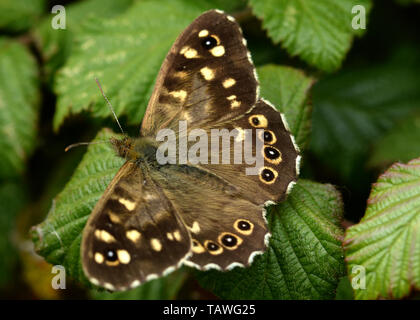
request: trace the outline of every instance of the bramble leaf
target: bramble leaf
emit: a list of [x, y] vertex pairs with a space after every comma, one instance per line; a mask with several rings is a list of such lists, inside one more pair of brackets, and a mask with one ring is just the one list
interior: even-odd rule
[[14, 177], [23, 173], [26, 159], [32, 151], [36, 145], [36, 131], [38, 115], [39, 99], [39, 88], [38, 70], [35, 60], [26, 48], [21, 44], [5, 38], [0, 38], [0, 151], [0, 178], [7, 178]]
[[33, 0], [29, 1], [25, 0], [2, 0], [0, 3], [0, 29], [2, 29], [13, 32], [20, 32], [25, 30], [29, 28], [35, 24], [38, 20], [42, 14], [45, 6], [46, 2], [45, 0]]
[[420, 156], [420, 113], [411, 115], [400, 122], [392, 129], [375, 145], [368, 163], [372, 166], [381, 167], [385, 165], [389, 165], [394, 162], [398, 161], [405, 162]]
[[290, 0], [249, 0], [250, 4], [254, 12], [262, 21], [263, 27], [268, 30], [268, 34], [275, 43], [280, 43], [293, 56], [297, 55], [309, 64], [325, 71], [333, 71], [339, 67], [350, 47], [354, 35], [360, 34], [360, 29], [352, 29], [352, 20], [357, 15], [352, 13], [352, 8], [357, 5], [361, 5], [365, 8], [366, 16], [369, 12], [371, 7], [371, 0], [306, 0], [302, 1]]
[[407, 116], [420, 107], [420, 92], [417, 87], [420, 82], [419, 65], [417, 61], [418, 50], [410, 47], [409, 50], [399, 49], [389, 58], [383, 62], [357, 68], [347, 68], [334, 75], [319, 81], [313, 88], [313, 108], [311, 140], [309, 148], [323, 164], [344, 182], [349, 184], [363, 178], [360, 172], [364, 170], [364, 163], [373, 144], [377, 141], [401, 119]]
[[84, 24], [89, 22], [92, 19], [109, 19], [122, 13], [132, 4], [133, 0], [121, 0], [117, 1], [111, 0], [87, 0], [89, 1], [77, 2], [65, 6], [66, 22], [65, 30], [52, 28], [52, 20], [55, 15], [47, 15], [36, 28], [33, 33], [35, 41], [44, 62], [44, 73], [50, 85], [52, 85], [54, 76], [58, 68], [62, 67], [72, 52], [73, 42], [77, 41], [78, 35], [83, 29]]
[[314, 79], [305, 75], [302, 71], [290, 67], [271, 65], [266, 65], [257, 69], [261, 87], [261, 96], [271, 102], [279, 111], [284, 112], [293, 134], [299, 147], [303, 150], [307, 144], [311, 126], [311, 118], [312, 106], [310, 102], [310, 96], [309, 92], [314, 82]]
[[359, 280], [355, 279], [361, 286], [360, 273], [351, 273], [354, 267], [363, 267], [365, 271], [365, 289], [361, 288], [355, 290], [355, 299], [401, 298], [408, 295], [413, 288], [420, 290], [420, 158], [416, 158], [407, 164], [397, 163], [393, 165], [383, 174], [374, 185], [368, 201], [368, 206], [365, 214], [360, 223], [351, 227], [347, 230], [344, 244], [349, 273], [352, 277], [358, 276]]

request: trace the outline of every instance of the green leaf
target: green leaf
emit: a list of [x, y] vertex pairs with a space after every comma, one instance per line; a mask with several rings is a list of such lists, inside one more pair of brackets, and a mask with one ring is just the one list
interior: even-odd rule
[[34, 31], [34, 38], [43, 60], [44, 64], [44, 72], [48, 82], [52, 84], [55, 73], [65, 62], [71, 54], [73, 43], [83, 28], [83, 25], [91, 19], [109, 19], [122, 13], [132, 4], [133, 0], [121, 0], [117, 1], [111, 0], [87, 0], [89, 1], [78, 2], [65, 6], [66, 11], [66, 29], [55, 29], [51, 27], [52, 19], [55, 14], [51, 14], [45, 17], [40, 24]]
[[111, 292], [91, 290], [91, 295], [94, 299], [109, 300], [109, 299], [116, 300], [166, 300], [175, 299], [179, 291], [187, 278], [187, 274], [184, 269], [180, 269], [164, 277], [150, 281], [132, 290], [121, 292], [109, 293]]
[[[109, 143], [91, 144], [87, 152], [78, 166], [70, 180], [60, 194], [54, 199], [53, 204], [45, 221], [34, 227], [31, 232], [37, 253], [44, 257], [50, 264], [60, 264], [65, 266], [68, 275], [86, 284], [89, 283], [83, 273], [80, 260], [80, 245], [83, 229], [89, 215], [107, 186], [124, 162], [122, 158], [117, 157]], [[107, 129], [103, 129], [93, 141], [105, 141], [112, 137], [120, 137]]]
[[23, 173], [25, 161], [36, 145], [36, 128], [38, 116], [39, 98], [38, 85], [39, 87], [38, 72], [36, 62], [27, 49], [21, 44], [5, 38], [0, 38], [0, 134], [2, 138], [0, 140], [0, 177], [13, 177]]
[[15, 230], [15, 218], [26, 202], [26, 195], [22, 183], [14, 181], [7, 182], [3, 181], [0, 185], [0, 256], [2, 257], [2, 261], [0, 264], [0, 289], [13, 279], [14, 266], [17, 258], [16, 249], [12, 241]]
[[360, 223], [351, 227], [347, 231], [345, 239], [345, 251], [349, 274], [352, 274], [353, 267], [358, 266], [365, 268], [365, 276], [366, 289], [359, 289], [355, 290], [356, 299], [401, 298], [408, 295], [412, 289], [420, 290], [420, 157], [405, 164], [397, 163], [390, 167], [378, 180], [374, 185], [368, 201], [367, 211]]
[[354, 300], [354, 292], [348, 277], [346, 276], [341, 278], [338, 284], [337, 289], [335, 300]]
[[58, 128], [68, 115], [85, 111], [89, 111], [96, 117], [104, 117], [110, 114], [93, 78], [99, 78], [118, 115], [125, 113], [131, 123], [139, 123], [143, 115], [152, 91], [156, 76], [165, 56], [178, 35], [186, 27], [198, 16], [206, 10], [213, 8], [214, 3], [210, 1], [172, 0], [154, 1], [146, 0], [137, 3], [125, 12], [114, 19], [87, 21], [77, 38], [78, 42], [64, 68], [59, 71], [54, 88], [58, 96], [57, 107], [54, 119], [54, 129]]
[[290, 126], [291, 131], [294, 135], [298, 146], [303, 150], [307, 144], [311, 125], [311, 116], [312, 106], [310, 102], [309, 92], [314, 82], [314, 79], [305, 75], [302, 71], [288, 67], [272, 65], [266, 65], [257, 69], [261, 87], [261, 96], [265, 98], [275, 105], [280, 111], [285, 113], [288, 122]]
[[340, 277], [344, 275], [344, 258], [341, 243], [343, 232], [339, 225], [343, 212], [341, 196], [337, 190], [331, 185], [325, 185], [301, 179], [294, 188], [286, 201], [278, 205], [269, 207], [268, 212], [269, 227], [272, 233], [268, 250], [261, 256], [257, 256], [250, 268], [236, 268], [228, 272], [211, 271], [205, 272], [197, 272], [200, 284], [220, 297], [226, 299], [324, 299], [333, 298]]
[[382, 167], [397, 161], [403, 162], [407, 162], [411, 159], [416, 158], [420, 156], [420, 113], [418, 114], [412, 115], [402, 121], [394, 128], [387, 133], [374, 147], [371, 157], [369, 161], [369, 165], [377, 167]]
[[320, 161], [346, 183], [351, 183], [356, 178], [361, 176], [360, 172], [364, 170], [365, 162], [372, 145], [394, 126], [396, 122], [420, 107], [420, 92], [417, 87], [420, 82], [420, 70], [417, 58], [419, 53], [417, 49], [410, 48], [397, 50], [391, 57], [381, 63], [366, 65], [346, 69], [333, 76], [320, 80], [313, 88], [313, 105], [312, 130], [310, 148]]
[[45, 7], [45, 0], [2, 0], [0, 3], [0, 28], [9, 31], [16, 32], [20, 32], [25, 30], [29, 28], [34, 25], [42, 14]]
[[293, 56], [298, 55], [309, 64], [325, 71], [333, 71], [339, 67], [350, 47], [354, 34], [360, 34], [360, 30], [353, 30], [351, 21], [356, 14], [352, 14], [352, 8], [356, 5], [364, 5], [367, 15], [372, 5], [370, 0], [275, 0], [249, 0], [254, 12], [262, 21], [264, 29], [268, 30], [268, 34], [275, 43], [281, 42], [282, 46]]

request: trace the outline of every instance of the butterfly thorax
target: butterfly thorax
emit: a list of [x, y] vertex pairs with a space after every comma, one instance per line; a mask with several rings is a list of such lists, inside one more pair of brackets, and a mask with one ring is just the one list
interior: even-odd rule
[[111, 138], [111, 142], [119, 156], [130, 161], [137, 162], [145, 162], [152, 163], [156, 162], [156, 142], [150, 138], [146, 137], [141, 137], [136, 139], [126, 136], [124, 138], [120, 139]]

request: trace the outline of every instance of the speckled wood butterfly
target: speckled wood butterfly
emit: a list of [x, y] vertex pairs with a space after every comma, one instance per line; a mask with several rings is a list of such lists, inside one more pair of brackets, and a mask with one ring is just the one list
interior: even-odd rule
[[[111, 140], [117, 151], [126, 161], [111, 182], [94, 208], [84, 229], [81, 250], [83, 269], [90, 281], [109, 290], [124, 290], [135, 287], [146, 281], [169, 273], [183, 264], [205, 270], [212, 269], [229, 270], [237, 266], [248, 266], [257, 254], [264, 252], [270, 236], [265, 218], [265, 205], [283, 200], [297, 179], [300, 156], [284, 117], [270, 103], [259, 97], [258, 82], [255, 69], [240, 28], [233, 18], [218, 10], [211, 10], [198, 17], [177, 39], [163, 63], [142, 124], [140, 137], [136, 139], [127, 138]], [[260, 130], [255, 139], [262, 139], [262, 150], [253, 149], [253, 155], [260, 151], [265, 161], [256, 175], [245, 175], [245, 164], [177, 163], [159, 164], [156, 158], [157, 145], [156, 136], [158, 131], [164, 128], [177, 129], [181, 120], [187, 121], [189, 131], [199, 127], [207, 132], [215, 128]]]

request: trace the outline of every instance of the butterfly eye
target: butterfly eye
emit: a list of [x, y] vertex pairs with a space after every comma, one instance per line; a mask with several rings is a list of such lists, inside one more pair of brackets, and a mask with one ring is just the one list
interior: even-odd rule
[[220, 248], [219, 247], [216, 243], [212, 242], [208, 242], [207, 245], [207, 249], [210, 251], [216, 251]]
[[273, 132], [269, 130], [265, 130], [263, 134], [263, 136], [264, 142], [265, 142], [269, 144], [274, 144], [276, 142], [276, 138], [274, 133]]
[[222, 237], [222, 241], [223, 245], [227, 246], [228, 247], [233, 247], [238, 243], [237, 238], [231, 235], [226, 235]]
[[118, 259], [117, 255], [115, 251], [111, 249], [108, 249], [105, 254], [106, 260], [110, 262], [113, 262], [117, 260]]
[[267, 127], [268, 124], [268, 120], [267, 119], [264, 115], [260, 114], [258, 115], [253, 115], [249, 117], [249, 121], [252, 126], [258, 128], [263, 128]]
[[274, 183], [277, 177], [277, 171], [276, 173], [273, 169], [265, 167], [260, 173], [260, 177], [261, 181], [267, 184], [271, 184]]
[[209, 50], [215, 47], [218, 43], [215, 37], [211, 36], [208, 36], [201, 41], [201, 45], [207, 50]]
[[210, 254], [214, 255], [218, 255], [222, 253], [223, 252], [223, 248], [214, 242], [209, 240], [206, 240], [204, 244]]
[[231, 233], [226, 233], [226, 232], [219, 235], [218, 239], [219, 243], [223, 245], [226, 248], [230, 250], [234, 250], [242, 243], [242, 239], [236, 235]]
[[246, 235], [250, 235], [253, 231], [254, 225], [249, 221], [247, 220], [237, 219], [234, 224], [234, 228], [240, 233]]
[[264, 131], [264, 141], [267, 142], [271, 142], [273, 140], [273, 136], [272, 136], [271, 132], [267, 131]]
[[282, 161], [281, 153], [277, 148], [270, 146], [265, 146], [264, 149], [264, 158], [269, 162], [277, 165], [278, 164]]
[[250, 229], [251, 227], [250, 223], [246, 221], [242, 220], [238, 222], [238, 228], [243, 231], [246, 231]]
[[272, 160], [277, 159], [280, 157], [280, 153], [276, 148], [270, 147], [265, 147], [264, 151], [265, 155], [267, 158]]

